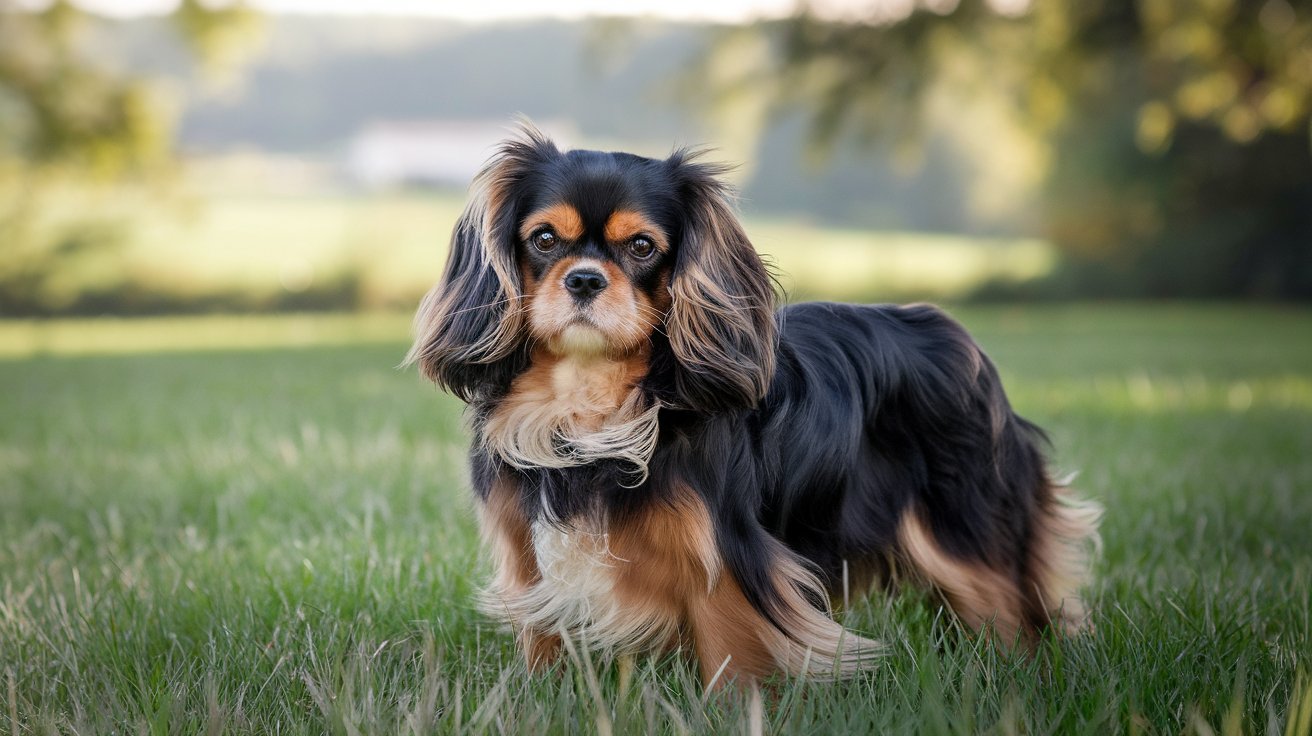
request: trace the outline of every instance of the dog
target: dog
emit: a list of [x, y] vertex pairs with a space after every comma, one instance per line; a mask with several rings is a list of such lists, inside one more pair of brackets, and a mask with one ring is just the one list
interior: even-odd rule
[[663, 159], [585, 150], [563, 151], [527, 123], [498, 149], [475, 179], [440, 281], [420, 304], [409, 358], [427, 378], [466, 401], [473, 439], [469, 462], [482, 535], [494, 558], [495, 574], [482, 599], [486, 611], [512, 627], [530, 672], [558, 659], [564, 637], [612, 655], [680, 649], [695, 656], [705, 685], [758, 682], [777, 673], [814, 678], [847, 677], [877, 661], [881, 644], [845, 630], [828, 613], [839, 596], [910, 578], [927, 584], [966, 626], [1006, 646], [1033, 646], [1046, 631], [1080, 632], [1087, 618], [1079, 596], [1101, 510], [1079, 499], [1045, 467], [1042, 430], [1013, 413], [992, 363], [962, 327], [935, 307], [803, 303], [776, 309], [774, 281], [737, 220], [723, 168], [684, 148]]

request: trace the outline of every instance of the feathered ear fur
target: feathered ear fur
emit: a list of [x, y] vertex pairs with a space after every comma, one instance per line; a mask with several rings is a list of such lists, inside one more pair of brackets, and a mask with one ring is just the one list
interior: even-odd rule
[[449, 256], [441, 281], [425, 296], [414, 321], [415, 340], [405, 362], [418, 364], [423, 375], [468, 402], [507, 386], [525, 359], [523, 355], [525, 314], [521, 278], [515, 267], [515, 229], [512, 191], [531, 169], [559, 152], [553, 143], [530, 124], [522, 123], [517, 136], [504, 142], [472, 182], [469, 202], [454, 228]]
[[700, 410], [754, 407], [768, 390], [775, 370], [776, 330], [773, 285], [766, 268], [747, 237], [731, 207], [729, 187], [718, 179], [724, 167], [691, 161], [696, 155], [680, 150], [668, 160], [684, 201], [683, 239], [678, 247], [669, 287], [672, 301], [665, 326], [676, 364], [674, 389], [681, 404]]

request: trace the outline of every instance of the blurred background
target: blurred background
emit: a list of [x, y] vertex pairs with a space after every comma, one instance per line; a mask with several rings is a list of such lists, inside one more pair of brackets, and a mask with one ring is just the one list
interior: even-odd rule
[[985, 300], [1001, 301], [1126, 298], [1307, 300], [1312, 288], [1312, 10], [1285, 0], [833, 0], [798, 6], [786, 0], [603, 3], [594, 1], [441, 3], [418, 0], [252, 0], [244, 4], [187, 0], [0, 0], [0, 316], [31, 317], [226, 312], [409, 310], [437, 277], [468, 180], [518, 114], [528, 116], [565, 146], [624, 149], [659, 157], [682, 144], [709, 144], [731, 163], [753, 240], [780, 268], [791, 298]]
[[661, 732], [632, 714], [669, 712], [678, 732], [741, 733], [745, 717], [710, 706], [692, 681], [643, 665], [629, 694], [597, 700], [595, 679], [520, 677], [512, 637], [494, 632], [471, 603], [483, 574], [466, 475], [468, 444], [458, 400], [400, 369], [416, 303], [438, 278], [471, 175], [522, 113], [566, 145], [665, 155], [675, 146], [709, 144], [732, 171], [751, 241], [776, 265], [790, 299], [945, 302], [996, 362], [1015, 410], [1052, 432], [1052, 469], [1109, 509], [1091, 602], [1096, 635], [1053, 651], [1043, 675], [943, 637], [950, 623], [915, 598], [856, 600], [840, 614], [851, 628], [897, 644], [868, 684], [783, 691], [785, 706], [765, 705], [765, 731], [785, 733], [1307, 733], [1312, 704], [1312, 232], [1312, 4], [1307, 0], [818, 0], [800, 7], [791, 0], [466, 0], [0, 0], [0, 693], [0, 733], [282, 733], [579, 732], [596, 704], [597, 732]]

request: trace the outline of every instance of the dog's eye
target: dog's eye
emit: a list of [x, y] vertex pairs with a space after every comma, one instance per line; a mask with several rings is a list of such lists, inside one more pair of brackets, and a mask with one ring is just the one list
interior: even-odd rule
[[534, 247], [538, 250], [545, 253], [554, 249], [559, 241], [555, 233], [549, 230], [542, 230], [531, 236], [530, 240]]
[[639, 236], [632, 239], [629, 244], [630, 250], [634, 256], [643, 259], [648, 258], [654, 251], [654, 245], [650, 239], [642, 236]]

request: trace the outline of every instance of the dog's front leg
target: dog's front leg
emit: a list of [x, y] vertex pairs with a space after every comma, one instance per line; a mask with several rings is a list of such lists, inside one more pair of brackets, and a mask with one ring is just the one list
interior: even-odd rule
[[483, 608], [489, 615], [508, 622], [515, 629], [517, 645], [530, 671], [539, 671], [548, 667], [558, 659], [561, 651], [561, 638], [555, 633], [541, 631], [520, 621], [515, 612], [519, 607], [517, 602], [523, 600], [541, 577], [533, 546], [531, 528], [518, 502], [518, 489], [509, 478], [497, 478], [482, 496], [478, 511], [482, 537], [493, 553], [494, 575], [492, 581], [483, 594]]
[[800, 556], [758, 526], [722, 522], [715, 532], [717, 564], [720, 570], [704, 593], [691, 599], [687, 621], [705, 684], [718, 688], [732, 683], [745, 688], [775, 673], [824, 679], [848, 676], [875, 663], [881, 645], [845, 630], [820, 607], [826, 599], [823, 587]]
[[610, 546], [618, 562], [614, 587], [629, 620], [646, 622], [656, 643], [679, 631], [690, 641], [701, 671], [703, 684], [718, 688], [732, 683], [745, 686], [767, 676], [777, 668], [768, 642], [763, 637], [770, 626], [746, 599], [737, 581], [727, 572], [716, 543], [716, 534], [703, 500], [686, 487], [638, 511], [614, 520], [610, 533]]

